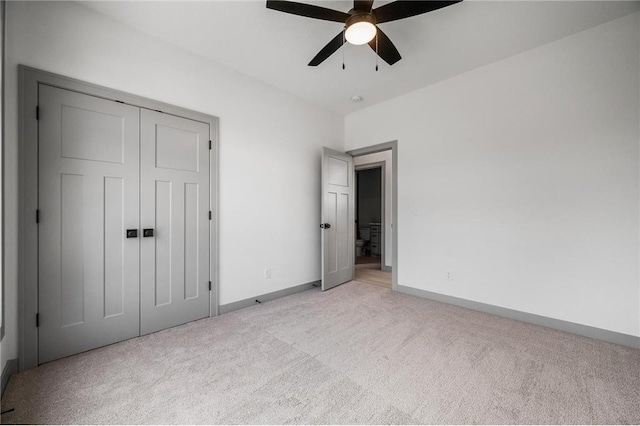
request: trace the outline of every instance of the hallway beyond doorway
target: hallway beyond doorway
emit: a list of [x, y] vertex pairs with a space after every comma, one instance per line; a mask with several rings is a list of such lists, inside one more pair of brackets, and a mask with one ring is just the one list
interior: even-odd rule
[[369, 263], [365, 264], [356, 264], [354, 271], [354, 276], [353, 280], [356, 281], [372, 284], [391, 289], [392, 285], [392, 276], [391, 272], [385, 272], [380, 269], [380, 263]]
[[356, 265], [365, 264], [378, 264], [379, 267], [381, 263], [381, 257], [379, 256], [363, 255], [361, 256], [357, 256], [355, 259], [355, 263]]

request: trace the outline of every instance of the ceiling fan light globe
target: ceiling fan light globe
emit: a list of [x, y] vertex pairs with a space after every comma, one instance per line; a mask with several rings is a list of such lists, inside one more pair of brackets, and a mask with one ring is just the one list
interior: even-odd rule
[[376, 33], [376, 26], [370, 22], [360, 21], [352, 24], [347, 27], [345, 33], [345, 37], [348, 42], [355, 45], [362, 45], [367, 43], [375, 37]]

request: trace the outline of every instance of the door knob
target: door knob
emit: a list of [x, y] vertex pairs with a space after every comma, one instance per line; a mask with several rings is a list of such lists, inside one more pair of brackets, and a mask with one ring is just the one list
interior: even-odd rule
[[143, 229], [143, 237], [153, 237], [154, 235], [154, 229], [152, 228], [145, 228], [147, 229]]
[[328, 229], [332, 226], [328, 223], [322, 223], [324, 224], [320, 224], [320, 228], [327, 229]]
[[138, 230], [136, 229], [127, 229], [126, 234], [126, 238], [137, 238], [138, 236]]

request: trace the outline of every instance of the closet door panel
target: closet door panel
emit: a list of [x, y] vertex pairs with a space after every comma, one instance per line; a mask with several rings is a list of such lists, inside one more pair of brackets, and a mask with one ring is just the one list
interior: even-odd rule
[[153, 236], [143, 237], [141, 243], [141, 335], [209, 316], [210, 312], [209, 281], [209, 189], [210, 173], [209, 128], [208, 124], [149, 110], [141, 109], [141, 228], [153, 229]]
[[42, 84], [39, 88], [39, 178], [38, 273], [39, 316], [38, 341], [38, 362], [42, 363], [133, 337], [139, 335], [139, 239], [126, 237], [126, 229], [138, 229], [139, 207], [139, 108]]

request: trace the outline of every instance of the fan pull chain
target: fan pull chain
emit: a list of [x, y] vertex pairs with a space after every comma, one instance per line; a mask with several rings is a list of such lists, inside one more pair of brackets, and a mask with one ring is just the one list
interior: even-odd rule
[[379, 59], [378, 51], [378, 34], [376, 30], [376, 36], [375, 34], [376, 42], [376, 65], [375, 69], [377, 73], [379, 67], [378, 66], [378, 57]]
[[345, 30], [343, 27], [343, 38], [342, 49], [341, 49], [343, 54], [343, 58], [342, 69], [345, 70]]

